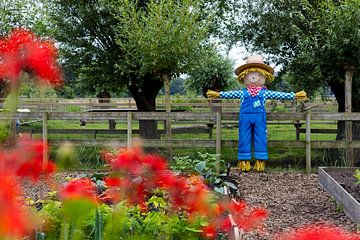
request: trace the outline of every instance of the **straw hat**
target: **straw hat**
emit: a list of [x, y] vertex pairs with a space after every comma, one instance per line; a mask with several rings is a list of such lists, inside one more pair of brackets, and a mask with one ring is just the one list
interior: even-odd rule
[[235, 70], [235, 74], [238, 75], [245, 70], [249, 68], [261, 68], [267, 71], [272, 74], [274, 73], [274, 69], [264, 63], [264, 57], [261, 55], [252, 55], [247, 58], [246, 64], [240, 66]]

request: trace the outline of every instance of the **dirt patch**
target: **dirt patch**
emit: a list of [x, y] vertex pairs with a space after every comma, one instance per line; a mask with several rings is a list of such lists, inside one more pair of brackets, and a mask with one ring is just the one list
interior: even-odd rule
[[233, 176], [236, 180], [240, 188], [242, 198], [250, 204], [268, 208], [270, 215], [266, 223], [267, 232], [261, 236], [257, 234], [248, 234], [246, 239], [270, 239], [275, 234], [291, 228], [318, 222], [326, 222], [343, 228], [352, 231], [356, 231], [356, 224], [349, 219], [337, 206], [335, 202], [322, 188], [319, 184], [317, 174], [312, 174], [308, 175], [300, 173], [241, 173], [236, 170], [232, 170]]
[[360, 184], [356, 184], [357, 180], [354, 175], [355, 175], [355, 168], [351, 169], [347, 168], [337, 168], [336, 170], [334, 169], [326, 169], [326, 172], [333, 178], [351, 195], [359, 202], [360, 202]]

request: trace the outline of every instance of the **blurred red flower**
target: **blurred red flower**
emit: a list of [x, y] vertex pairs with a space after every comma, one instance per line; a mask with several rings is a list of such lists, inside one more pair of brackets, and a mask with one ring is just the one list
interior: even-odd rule
[[17, 176], [25, 177], [26, 176], [30, 177], [31, 179], [35, 181], [39, 179], [40, 175], [48, 176], [52, 174], [56, 171], [56, 167], [54, 163], [50, 161], [44, 163], [44, 159], [43, 155], [44, 151], [48, 147], [40, 140], [35, 140], [28, 138], [23, 138], [18, 141], [18, 148], [27, 153], [23, 159], [16, 173]]
[[66, 183], [60, 191], [60, 197], [65, 200], [78, 200], [83, 199], [88, 200], [95, 203], [97, 202], [96, 190], [96, 186], [90, 179], [84, 178], [79, 178], [81, 179], [76, 179]]
[[360, 240], [360, 235], [355, 233], [351, 233], [347, 232], [341, 228], [326, 224], [313, 224], [304, 226], [294, 230], [281, 234], [275, 236], [274, 239], [277, 240]]
[[45, 81], [53, 85], [59, 85], [61, 82], [61, 72], [58, 64], [56, 60], [58, 55], [56, 48], [52, 42], [41, 39], [37, 37], [28, 29], [15, 29], [5, 38], [0, 41], [0, 80], [8, 79], [13, 82], [17, 82], [19, 78], [21, 70], [29, 71], [35, 74], [43, 81]]
[[32, 226], [30, 219], [30, 215], [18, 200], [18, 196], [20, 196], [20, 188], [14, 180], [9, 177], [1, 176], [0, 179], [0, 235], [1, 237], [5, 237], [7, 239], [19, 238], [27, 233], [31, 230]]
[[206, 238], [207, 239], [215, 239], [215, 238], [217, 234], [216, 228], [214, 226], [210, 225], [206, 226], [201, 229], [202, 231], [201, 233], [202, 237]]
[[47, 147], [41, 140], [35, 140], [25, 137], [18, 140], [12, 148], [8, 149], [0, 149], [0, 175], [12, 176], [29, 177], [34, 181], [38, 180], [41, 175], [43, 175], [47, 177], [55, 172], [56, 168], [55, 164], [50, 161], [44, 163], [43, 152]]

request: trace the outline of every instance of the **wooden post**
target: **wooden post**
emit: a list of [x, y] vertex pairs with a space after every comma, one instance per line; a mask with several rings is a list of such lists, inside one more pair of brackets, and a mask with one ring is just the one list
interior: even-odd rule
[[[220, 160], [221, 158], [221, 112], [216, 112], [216, 156], [217, 160]], [[218, 166], [219, 168], [219, 165]]]
[[311, 111], [307, 111], [306, 114], [306, 173], [309, 174], [311, 173]]
[[[352, 111], [352, 80], [354, 69], [354, 68], [350, 66], [346, 66], [348, 67], [345, 67], [346, 72], [345, 73], [345, 112], [347, 113], [351, 113]], [[347, 167], [353, 167], [354, 165], [354, 158], [353, 153], [354, 153], [352, 148], [347, 147], [346, 149], [345, 158], [345, 163]], [[352, 121], [346, 121], [345, 124], [345, 139], [348, 144], [352, 141]]]
[[44, 171], [48, 163], [48, 151], [47, 147], [48, 143], [48, 114], [49, 113], [45, 112], [43, 114], [43, 126], [42, 130], [43, 144], [43, 169]]
[[132, 112], [127, 112], [127, 146], [129, 150], [132, 146]]
[[[170, 89], [170, 78], [169, 74], [165, 73], [163, 73], [162, 76], [163, 82], [164, 80], [165, 99], [165, 109], [166, 113], [170, 113], [171, 112], [171, 108]], [[168, 144], [168, 157], [170, 161], [172, 158], [173, 153], [172, 144], [172, 137], [171, 120], [168, 116], [166, 119], [166, 137]]]

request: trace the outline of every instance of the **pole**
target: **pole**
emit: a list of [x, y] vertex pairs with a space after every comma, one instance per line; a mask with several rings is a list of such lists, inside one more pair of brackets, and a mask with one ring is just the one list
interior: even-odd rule
[[[352, 111], [352, 79], [354, 71], [354, 68], [351, 66], [346, 66], [345, 69], [346, 70], [345, 75], [345, 112], [347, 113], [351, 113]], [[352, 149], [348, 147], [346, 149], [345, 158], [345, 162], [347, 167], [353, 167], [354, 165], [354, 154], [353, 149]], [[352, 134], [352, 121], [346, 121], [345, 124], [345, 139], [347, 143], [351, 142], [353, 137]]]
[[306, 173], [309, 174], [311, 173], [311, 111], [307, 111], [306, 114]]

